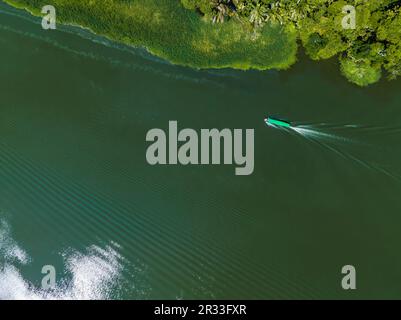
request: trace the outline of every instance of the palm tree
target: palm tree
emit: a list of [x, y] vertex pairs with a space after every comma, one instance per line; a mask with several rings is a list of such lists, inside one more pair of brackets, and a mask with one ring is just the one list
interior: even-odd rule
[[225, 19], [225, 17], [230, 15], [231, 10], [230, 8], [231, 0], [212, 0], [212, 5], [213, 9], [212, 20], [213, 23], [223, 23]]
[[255, 28], [260, 27], [269, 19], [268, 10], [265, 5], [263, 5], [260, 3], [255, 3], [257, 4], [252, 4], [252, 9], [249, 16], [249, 21], [253, 24]]

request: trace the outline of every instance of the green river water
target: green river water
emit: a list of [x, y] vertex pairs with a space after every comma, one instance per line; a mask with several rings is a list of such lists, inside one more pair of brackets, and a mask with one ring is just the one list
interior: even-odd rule
[[[29, 298], [168, 299], [228, 299], [401, 298], [401, 81], [382, 82], [368, 88], [359, 88], [347, 82], [341, 75], [336, 61], [312, 62], [299, 53], [299, 62], [288, 71], [244, 72], [231, 70], [199, 71], [171, 65], [140, 50], [116, 44], [77, 28], [59, 26], [57, 31], [42, 31], [39, 20], [4, 4], [0, 6], [0, 299]], [[169, 120], [177, 120], [180, 128], [255, 128], [255, 170], [251, 176], [236, 176], [231, 165], [187, 166], [150, 166], [146, 161], [146, 133], [153, 128], [167, 129]], [[262, 118], [272, 114], [292, 120], [302, 130], [280, 130], [267, 127]], [[347, 291], [341, 288], [341, 267], [350, 263], [357, 272], [357, 290]], [[43, 265], [53, 265], [57, 273], [57, 288], [50, 292], [40, 289]]]

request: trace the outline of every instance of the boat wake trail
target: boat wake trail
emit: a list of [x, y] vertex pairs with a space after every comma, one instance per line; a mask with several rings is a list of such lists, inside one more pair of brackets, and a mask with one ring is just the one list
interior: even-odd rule
[[[398, 181], [401, 181], [401, 176], [387, 169], [382, 165], [365, 160], [355, 154], [339, 147], [338, 145], [368, 146], [373, 147], [372, 145], [349, 138], [322, 131], [321, 129], [317, 129], [310, 126], [297, 126], [290, 129], [309, 141], [319, 146], [334, 153], [344, 159], [353, 161], [353, 162], [366, 168], [378, 172]], [[348, 125], [347, 128], [359, 128], [359, 126]]]
[[315, 139], [320, 141], [324, 141], [324, 140], [333, 142], [344, 143], [360, 144], [359, 142], [352, 139], [321, 131], [321, 130], [314, 129], [308, 126], [299, 126], [297, 127], [292, 127], [291, 129], [295, 131], [299, 134], [305, 137]]

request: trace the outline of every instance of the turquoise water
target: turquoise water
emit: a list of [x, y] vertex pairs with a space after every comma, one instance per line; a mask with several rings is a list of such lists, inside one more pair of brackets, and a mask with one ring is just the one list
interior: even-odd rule
[[[399, 298], [401, 294], [400, 216], [401, 138], [401, 100], [400, 81], [380, 83], [364, 89], [351, 85], [340, 75], [336, 61], [315, 63], [300, 55], [298, 63], [289, 71], [245, 72], [230, 70], [198, 71], [171, 65], [140, 50], [119, 45], [76, 28], [61, 27], [56, 31], [42, 31], [39, 20], [1, 3], [0, 8], [0, 230], [0, 298], [188, 299], [229, 298], [259, 299], [298, 298]], [[153, 128], [167, 129], [169, 120], [177, 120], [180, 128], [255, 128], [255, 172], [249, 176], [234, 176], [234, 166], [150, 166], [146, 161], [146, 133]], [[355, 265], [357, 272], [357, 291], [344, 291], [341, 287], [341, 267], [348, 264]], [[43, 265], [53, 265], [57, 272], [57, 287], [51, 292], [40, 290]], [[266, 115], [276, 115], [292, 121], [297, 130], [279, 130], [267, 127], [263, 120]]]

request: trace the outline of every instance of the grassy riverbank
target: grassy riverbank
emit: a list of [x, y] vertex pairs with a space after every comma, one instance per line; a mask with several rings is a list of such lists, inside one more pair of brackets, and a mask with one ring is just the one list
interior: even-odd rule
[[296, 61], [296, 31], [290, 26], [286, 27], [267, 25], [257, 33], [239, 23], [232, 21], [222, 24], [213, 24], [203, 19], [194, 11], [188, 10], [183, 7], [179, 0], [93, 0], [89, 1], [73, 0], [3, 0], [13, 6], [29, 10], [32, 14], [41, 15], [41, 7], [50, 4], [56, 6], [58, 22], [79, 25], [114, 40], [135, 46], [142, 46], [146, 48], [153, 54], [168, 60], [173, 63], [198, 68], [221, 68], [230, 67], [240, 69], [286, 69]]
[[349, 81], [361, 86], [366, 86], [376, 82], [384, 75], [391, 80], [401, 76], [401, 0], [395, 0], [265, 0], [181, 0], [184, 6], [200, 13], [211, 21], [223, 24], [232, 20], [239, 21], [243, 24], [247, 24], [257, 30], [273, 22], [283, 25], [292, 25], [296, 31], [308, 56], [315, 60], [327, 59], [338, 56], [342, 72]]
[[[401, 75], [401, 39], [400, 35], [401, 15], [401, 3], [397, 0], [352, 0], [348, 3], [344, 0], [282, 0], [278, 1], [268, 0], [94, 0], [88, 1], [74, 0], [3, 0], [11, 5], [28, 10], [35, 15], [41, 16], [41, 7], [50, 4], [57, 8], [57, 22], [78, 25], [89, 29], [98, 34], [129, 45], [147, 48], [149, 52], [176, 64], [198, 68], [217, 68], [256, 69], [260, 70], [289, 68], [296, 61], [297, 41], [299, 39], [309, 57], [315, 60], [326, 59], [337, 56], [342, 73], [350, 81], [360, 86], [366, 86], [376, 82], [384, 75], [391, 79], [395, 79]], [[355, 26], [348, 28], [343, 26], [347, 6], [354, 10]]]

